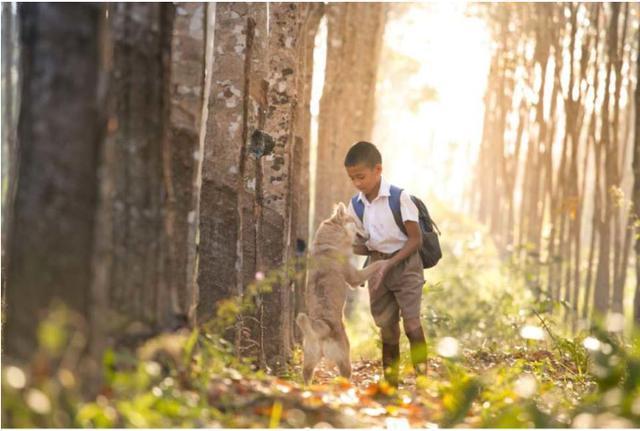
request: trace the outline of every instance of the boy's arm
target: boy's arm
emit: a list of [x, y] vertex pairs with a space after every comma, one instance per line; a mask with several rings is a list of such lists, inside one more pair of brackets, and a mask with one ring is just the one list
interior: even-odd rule
[[407, 192], [403, 191], [400, 196], [400, 206], [401, 214], [406, 233], [408, 238], [403, 247], [390, 259], [389, 268], [391, 268], [401, 261], [415, 252], [421, 246], [422, 238], [421, 231], [418, 223], [419, 217], [418, 208], [412, 200]]
[[405, 221], [404, 224], [408, 238], [403, 247], [392, 257], [385, 262], [385, 265], [381, 266], [379, 272], [371, 278], [371, 282], [372, 290], [376, 290], [384, 278], [387, 272], [401, 261], [416, 252], [421, 245], [422, 241], [422, 236], [420, 228], [417, 222], [413, 221]]
[[371, 285], [374, 290], [379, 286], [387, 272], [401, 261], [416, 252], [421, 245], [422, 241], [421, 231], [418, 223], [419, 215], [418, 210], [415, 204], [411, 199], [409, 194], [403, 191], [400, 196], [401, 212], [403, 222], [408, 238], [404, 245], [393, 257], [388, 260], [386, 265], [382, 266], [378, 274], [373, 277]]
[[389, 269], [396, 265], [398, 263], [418, 250], [422, 242], [422, 236], [420, 228], [417, 222], [413, 221], [405, 221], [404, 224], [408, 238], [404, 245], [393, 257], [389, 259]]

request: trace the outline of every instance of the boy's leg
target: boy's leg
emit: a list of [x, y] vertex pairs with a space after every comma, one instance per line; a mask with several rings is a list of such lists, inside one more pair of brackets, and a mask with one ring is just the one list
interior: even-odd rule
[[399, 365], [400, 352], [399, 347], [400, 331], [399, 322], [399, 306], [393, 293], [387, 289], [385, 281], [374, 292], [369, 289], [371, 313], [377, 326], [380, 328], [382, 341], [382, 364], [385, 380], [390, 384], [397, 387], [398, 383]]
[[424, 282], [422, 262], [417, 252], [398, 265], [399, 274], [390, 281], [389, 287], [395, 296], [401, 312], [405, 332], [410, 343], [412, 364], [418, 375], [427, 373], [427, 349], [425, 337], [420, 320], [420, 306]]
[[419, 318], [409, 319], [403, 320], [404, 329], [410, 344], [410, 351], [411, 359], [414, 369], [418, 375], [425, 375], [427, 372], [427, 346], [423, 330]]
[[398, 388], [399, 373], [400, 351], [399, 346], [400, 330], [398, 322], [381, 328], [382, 346], [382, 364], [385, 380], [391, 385]]

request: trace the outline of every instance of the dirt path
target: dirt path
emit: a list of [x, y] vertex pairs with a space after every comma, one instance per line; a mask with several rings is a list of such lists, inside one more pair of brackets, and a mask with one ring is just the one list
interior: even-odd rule
[[[413, 373], [404, 377], [397, 391], [382, 381], [380, 361], [360, 360], [352, 363], [352, 376], [349, 382], [343, 381], [339, 376], [337, 368], [323, 360], [315, 372], [314, 383], [308, 389], [329, 401], [334, 395], [338, 401], [335, 405], [348, 419], [351, 427], [363, 427], [402, 428], [412, 427], [429, 428], [438, 428], [433, 421], [434, 413], [442, 410], [440, 399], [436, 398], [437, 393], [426, 391], [420, 391], [422, 395], [416, 397], [416, 379]], [[427, 379], [432, 378], [439, 378], [438, 372], [439, 364], [435, 361], [430, 361]], [[332, 397], [326, 394], [333, 393]]]
[[[306, 386], [294, 381], [271, 377], [260, 379], [245, 378], [236, 372], [222, 376], [212, 382], [209, 403], [229, 415], [224, 423], [228, 427], [250, 428], [254, 427], [333, 428], [436, 428], [450, 424], [458, 428], [481, 428], [487, 402], [480, 402], [465, 388], [465, 375], [490, 377], [497, 368], [508, 369], [516, 365], [516, 361], [524, 361], [526, 367], [536, 364], [546, 363], [549, 382], [569, 381], [568, 364], [562, 364], [551, 356], [550, 352], [540, 350], [513, 354], [478, 352], [470, 352], [456, 363], [457, 371], [452, 373], [438, 356], [430, 358], [427, 376], [416, 378], [411, 369], [405, 369], [398, 390], [391, 388], [380, 378], [381, 368], [379, 361], [357, 360], [352, 363], [352, 378], [348, 381], [338, 376], [337, 369], [322, 361], [316, 372], [313, 384]], [[293, 373], [299, 377], [302, 371], [294, 368]], [[456, 388], [463, 393], [452, 392], [452, 384]], [[484, 384], [492, 384], [485, 379]], [[585, 392], [583, 387], [577, 392]]]

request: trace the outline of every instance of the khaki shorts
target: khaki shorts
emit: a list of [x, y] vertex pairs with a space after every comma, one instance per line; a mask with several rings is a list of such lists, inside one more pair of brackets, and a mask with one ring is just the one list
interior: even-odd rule
[[[384, 327], [399, 322], [401, 314], [403, 320], [411, 319], [420, 317], [420, 308], [424, 279], [422, 260], [417, 250], [415, 253], [401, 261], [387, 273], [383, 282], [376, 291], [372, 292], [369, 284], [370, 303], [371, 311], [375, 322], [378, 327]], [[372, 257], [372, 261], [380, 260]]]

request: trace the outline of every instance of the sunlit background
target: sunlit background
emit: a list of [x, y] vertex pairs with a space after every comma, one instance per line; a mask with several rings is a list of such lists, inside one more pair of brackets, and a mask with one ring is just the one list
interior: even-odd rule
[[313, 237], [316, 191], [316, 170], [319, 120], [320, 102], [324, 86], [326, 62], [327, 50], [327, 34], [328, 30], [326, 16], [320, 20], [314, 43], [312, 85], [310, 105], [311, 118], [310, 135], [310, 171], [309, 182], [310, 186], [309, 201], [309, 238]]
[[490, 59], [490, 35], [485, 23], [475, 12], [475, 6], [462, 2], [439, 2], [420, 4], [390, 4], [389, 19], [386, 26], [378, 76], [376, 111], [373, 141], [382, 150], [385, 178], [423, 198], [435, 197], [453, 209], [462, 210], [465, 192], [471, 179], [476, 155], [481, 140], [484, 108], [483, 101]]
[[[491, 53], [490, 34], [485, 22], [477, 14], [478, 6], [462, 2], [439, 2], [435, 3], [390, 3], [378, 72], [376, 92], [376, 110], [372, 142], [377, 145], [383, 156], [384, 175], [387, 180], [424, 199], [436, 198], [453, 210], [465, 210], [465, 200], [482, 134], [484, 107], [483, 102]], [[327, 30], [326, 19], [322, 18], [315, 41], [311, 110], [312, 114], [310, 164], [310, 216], [315, 213], [315, 166], [316, 162], [319, 106], [324, 82], [326, 58]], [[315, 222], [310, 220], [310, 237]]]

